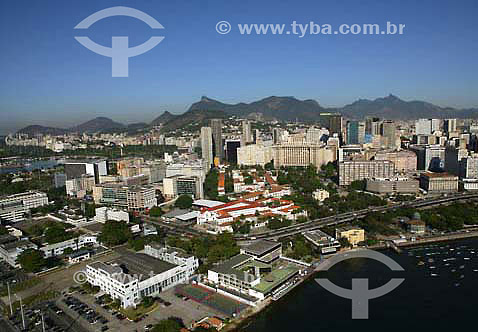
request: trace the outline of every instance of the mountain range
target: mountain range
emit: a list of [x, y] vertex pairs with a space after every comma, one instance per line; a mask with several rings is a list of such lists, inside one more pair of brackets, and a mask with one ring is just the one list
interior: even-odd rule
[[195, 124], [199, 126], [207, 124], [208, 120], [212, 118], [226, 118], [233, 115], [239, 117], [259, 118], [264, 120], [295, 121], [310, 123], [319, 121], [321, 112], [338, 112], [351, 119], [362, 119], [367, 116], [371, 116], [394, 120], [409, 120], [421, 118], [478, 118], [478, 108], [460, 109], [439, 106], [423, 101], [405, 101], [391, 94], [388, 96], [372, 100], [361, 99], [339, 108], [324, 108], [316, 101], [311, 99], [301, 100], [291, 97], [282, 97], [272, 96], [249, 103], [227, 104], [204, 96], [197, 102], [191, 105], [185, 113], [176, 115], [166, 111], [149, 123], [138, 123], [127, 125], [122, 124], [105, 117], [99, 117], [68, 129], [46, 127], [34, 125], [23, 128], [19, 132], [32, 135], [39, 134], [59, 135], [71, 132], [86, 133], [127, 131], [133, 132], [147, 129], [154, 126], [160, 126], [164, 132], [181, 128], [187, 125]]

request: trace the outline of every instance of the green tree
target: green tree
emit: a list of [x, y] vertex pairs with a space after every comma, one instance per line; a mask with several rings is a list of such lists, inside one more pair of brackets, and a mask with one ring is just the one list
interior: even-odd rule
[[127, 224], [123, 221], [116, 221], [108, 220], [105, 224], [99, 237], [100, 242], [108, 246], [113, 246], [122, 244], [126, 242], [133, 237], [130, 229]]
[[27, 249], [20, 254], [17, 259], [18, 262], [26, 272], [38, 272], [42, 270], [47, 264], [47, 263], [44, 257], [44, 253], [42, 251], [33, 249]]
[[170, 318], [159, 321], [153, 328], [153, 332], [179, 332], [184, 326], [184, 325], [180, 319], [171, 317]]
[[191, 197], [191, 196], [183, 194], [184, 195], [179, 196], [175, 203], [175, 206], [179, 208], [186, 209], [191, 208], [192, 204], [193, 204], [193, 200]]
[[0, 235], [5, 235], [9, 233], [7, 228], [5, 226], [1, 225], [0, 226]]
[[66, 228], [61, 225], [62, 224], [56, 223], [46, 228], [44, 232], [45, 241], [50, 244], [62, 242], [75, 236], [75, 233], [71, 232], [66, 232]]
[[152, 207], [149, 211], [149, 215], [152, 217], [156, 217], [154, 218], [160, 217], [163, 213], [163, 212], [160, 207], [154, 206], [156, 207]]

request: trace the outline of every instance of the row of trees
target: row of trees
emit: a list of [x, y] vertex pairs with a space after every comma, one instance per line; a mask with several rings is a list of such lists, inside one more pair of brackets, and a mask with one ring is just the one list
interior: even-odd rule
[[224, 233], [215, 237], [207, 236], [190, 239], [178, 237], [174, 237], [168, 238], [167, 244], [174, 247], [181, 248], [189, 253], [194, 255], [203, 261], [203, 263], [200, 267], [200, 271], [206, 271], [210, 265], [229, 258], [239, 253], [240, 250], [236, 243], [232, 234]]

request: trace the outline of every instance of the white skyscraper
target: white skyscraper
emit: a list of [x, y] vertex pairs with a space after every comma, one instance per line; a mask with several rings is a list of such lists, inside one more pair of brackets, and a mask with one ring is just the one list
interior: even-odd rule
[[202, 127], [201, 130], [201, 141], [202, 157], [205, 161], [208, 168], [209, 169], [213, 163], [213, 146], [212, 135], [212, 131], [211, 127]]

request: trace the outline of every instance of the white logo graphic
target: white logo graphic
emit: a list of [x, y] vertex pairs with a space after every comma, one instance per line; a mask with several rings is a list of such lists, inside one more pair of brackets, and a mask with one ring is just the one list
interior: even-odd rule
[[[143, 44], [130, 48], [128, 44], [128, 37], [122, 36], [112, 36], [112, 48], [100, 45], [92, 41], [89, 37], [78, 36], [74, 38], [86, 48], [100, 55], [112, 58], [112, 77], [128, 77], [128, 58], [140, 55], [150, 50], [159, 44], [165, 38], [162, 36], [153, 36]], [[144, 22], [153, 29], [165, 29], [162, 25], [151, 16], [137, 9], [120, 6], [103, 9], [90, 15], [75, 26], [75, 29], [88, 29], [91, 25], [100, 20], [108, 17], [117, 16], [127, 16], [135, 18]]]
[[229, 22], [225, 21], [219, 21], [216, 25], [216, 31], [220, 34], [228, 34], [231, 30], [231, 25]]
[[[401, 284], [405, 280], [402, 278], [393, 278], [383, 286], [373, 289], [368, 289], [368, 279], [364, 279], [352, 279], [352, 289], [346, 289], [338, 286], [326, 279], [316, 279], [316, 282], [330, 292], [338, 296], [352, 300], [352, 319], [368, 319], [368, 300], [383, 296], [392, 291]], [[353, 258], [368, 258], [376, 260], [387, 266], [393, 271], [405, 271], [402, 267], [388, 256], [372, 250], [365, 249], [363, 250], [350, 252], [337, 255], [325, 261], [318, 266], [317, 270], [322, 271], [326, 271], [331, 267], [340, 262]]]

